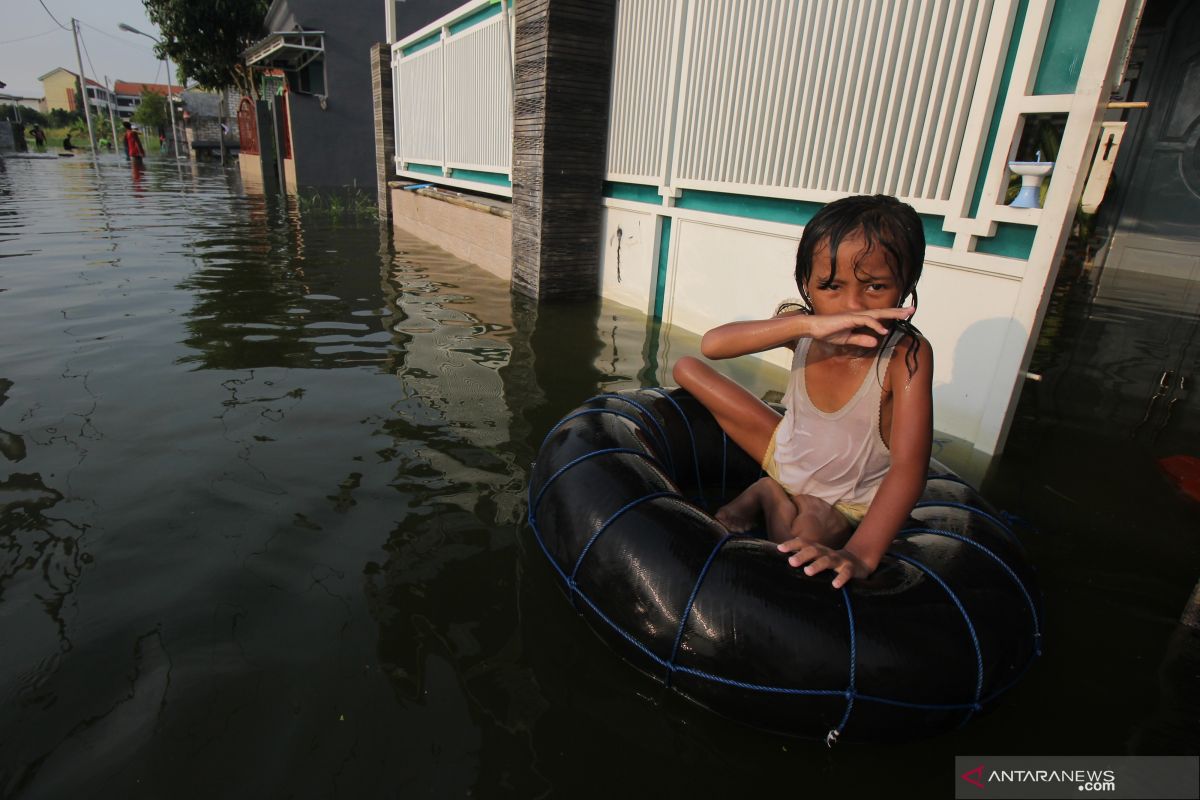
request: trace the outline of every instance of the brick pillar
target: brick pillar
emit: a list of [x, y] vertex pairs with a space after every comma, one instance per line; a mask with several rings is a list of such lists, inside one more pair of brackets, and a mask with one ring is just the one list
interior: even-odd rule
[[370, 55], [376, 159], [377, 207], [379, 219], [391, 221], [391, 195], [387, 185], [395, 173], [394, 157], [395, 153], [394, 128], [394, 100], [392, 90], [391, 49], [387, 43], [371, 44]]
[[512, 165], [513, 199], [513, 290], [540, 299], [577, 299], [598, 294], [602, 209], [615, 10], [615, 0], [522, 0], [516, 3], [514, 120]]

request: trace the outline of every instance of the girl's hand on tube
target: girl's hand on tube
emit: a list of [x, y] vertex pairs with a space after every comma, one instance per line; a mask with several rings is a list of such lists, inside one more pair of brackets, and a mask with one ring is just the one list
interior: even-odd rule
[[833, 589], [839, 589], [854, 578], [866, 578], [874, 570], [852, 553], [844, 549], [836, 550], [823, 545], [809, 542], [801, 538], [796, 538], [777, 545], [779, 552], [792, 553], [788, 560], [789, 565], [793, 567], [803, 567], [806, 575], [813, 576], [825, 570], [830, 570], [836, 573], [832, 583]]

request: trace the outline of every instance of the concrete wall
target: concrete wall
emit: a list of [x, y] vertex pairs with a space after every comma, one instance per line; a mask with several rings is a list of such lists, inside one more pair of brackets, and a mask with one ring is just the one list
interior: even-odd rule
[[394, 226], [433, 244], [506, 280], [512, 279], [512, 236], [511, 213], [502, 208], [474, 204], [468, 200], [452, 197], [452, 202], [434, 197], [437, 192], [429, 190], [408, 191], [392, 188], [392, 221]]

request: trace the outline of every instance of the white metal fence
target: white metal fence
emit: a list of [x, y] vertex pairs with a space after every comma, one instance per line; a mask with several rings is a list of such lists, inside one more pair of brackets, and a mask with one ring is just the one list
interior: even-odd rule
[[[1011, 76], [1014, 99], [995, 132], [990, 127], [993, 99], [1001, 81], [1019, 0], [618, 0], [607, 173], [608, 180], [655, 185], [667, 189], [730, 192], [824, 203], [847, 194], [881, 192], [899, 196], [923, 213], [944, 217], [946, 231], [986, 236], [995, 220], [1036, 225], [1038, 215], [1001, 206], [995, 201], [1007, 176], [1003, 167], [1023, 114], [1073, 111], [1073, 95], [1033, 94], [1027, 66]], [[1053, 1], [1028, 0], [1020, 37], [1021, 65], [1034, 64]], [[982, 165], [988, 179], [981, 209], [971, 214], [976, 179], [991, 133], [1000, 144], [992, 163]]]
[[511, 196], [511, 154], [513, 69], [511, 4], [505, 0], [474, 0], [392, 45], [392, 60], [397, 174], [405, 177]]

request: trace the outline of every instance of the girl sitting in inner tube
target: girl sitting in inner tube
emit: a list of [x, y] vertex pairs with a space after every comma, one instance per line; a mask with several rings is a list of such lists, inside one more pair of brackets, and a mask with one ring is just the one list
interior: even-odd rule
[[711, 412], [727, 435], [761, 464], [767, 475], [718, 511], [715, 518], [733, 532], [749, 531], [762, 519], [769, 539], [809, 576], [830, 569], [835, 589], [873, 572], [922, 493], [929, 464], [932, 438], [932, 353], [929, 344], [909, 322], [916, 310], [916, 285], [922, 271], [925, 243], [921, 221], [913, 208], [888, 195], [847, 197], [824, 206], [804, 228], [796, 257], [795, 278], [806, 308], [779, 313], [771, 319], [728, 323], [705, 333], [700, 349], [706, 358], [725, 359], [785, 346], [794, 352], [782, 415], [698, 358], [684, 357], [674, 366], [673, 377]]

